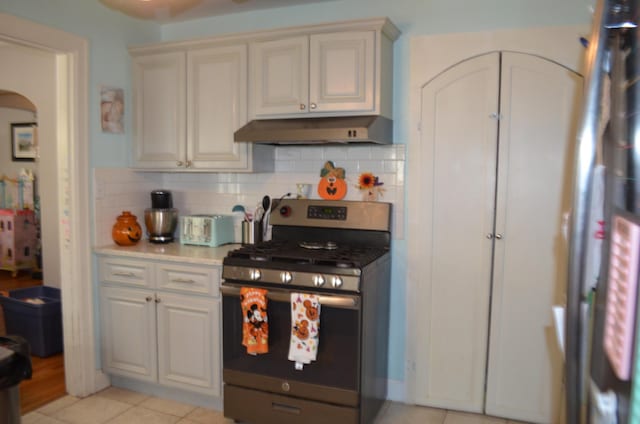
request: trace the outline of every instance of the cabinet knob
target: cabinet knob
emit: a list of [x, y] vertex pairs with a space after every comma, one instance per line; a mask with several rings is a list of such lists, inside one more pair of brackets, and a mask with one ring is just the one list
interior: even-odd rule
[[157, 297], [156, 296], [155, 303], [160, 303], [161, 301], [161, 299]]
[[314, 103], [311, 103], [310, 105], [310, 109], [315, 110], [317, 107], [318, 106]]
[[306, 109], [306, 105], [304, 104], [300, 104], [300, 110], [304, 110]]
[[487, 239], [491, 239], [493, 238], [493, 234], [492, 233], [488, 233], [486, 236]]
[[502, 239], [503, 236], [501, 234], [497, 234], [496, 233], [495, 238], [499, 240]]
[[181, 167], [183, 166], [183, 162], [181, 161], [177, 161], [176, 164], [176, 166]]
[[150, 296], [148, 296], [144, 299], [148, 302], [150, 302], [152, 299], [152, 297]]
[[185, 163], [185, 167], [188, 168], [190, 168], [192, 165], [192, 161], [188, 160]]

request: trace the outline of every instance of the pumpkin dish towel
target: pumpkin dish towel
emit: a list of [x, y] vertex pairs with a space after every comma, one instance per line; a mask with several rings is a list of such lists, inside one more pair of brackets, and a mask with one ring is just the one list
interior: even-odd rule
[[242, 287], [240, 293], [240, 300], [243, 317], [242, 338], [242, 343], [246, 348], [248, 354], [254, 355], [268, 353], [268, 329], [267, 306], [267, 290], [256, 288]]
[[319, 340], [319, 329], [320, 305], [318, 296], [312, 294], [298, 293], [291, 293], [291, 317], [292, 329], [288, 359], [295, 362], [295, 370], [302, 370], [304, 365], [316, 360]]

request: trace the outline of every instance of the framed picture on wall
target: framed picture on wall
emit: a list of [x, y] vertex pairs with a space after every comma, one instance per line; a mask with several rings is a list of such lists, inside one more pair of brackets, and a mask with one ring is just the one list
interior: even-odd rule
[[11, 123], [11, 125], [12, 161], [35, 161], [36, 156], [37, 136], [37, 123]]

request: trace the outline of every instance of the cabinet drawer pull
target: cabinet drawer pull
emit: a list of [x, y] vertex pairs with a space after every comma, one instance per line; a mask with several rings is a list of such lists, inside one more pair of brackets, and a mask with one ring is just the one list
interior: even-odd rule
[[177, 283], [186, 283], [191, 284], [196, 283], [196, 281], [192, 279], [188, 279], [176, 278], [171, 280], [171, 281]]
[[287, 405], [273, 402], [272, 405], [272, 409], [275, 411], [282, 412], [295, 415], [300, 415], [301, 411], [300, 408]]
[[114, 276], [125, 277], [135, 277], [135, 274], [132, 272], [114, 272], [113, 274]]

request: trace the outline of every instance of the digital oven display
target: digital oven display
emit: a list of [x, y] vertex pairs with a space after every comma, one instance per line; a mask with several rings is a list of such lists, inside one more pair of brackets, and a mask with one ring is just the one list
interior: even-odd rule
[[347, 214], [347, 207], [330, 206], [326, 206], [310, 205], [307, 211], [307, 218], [315, 219], [336, 220], [346, 220]]

